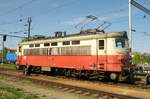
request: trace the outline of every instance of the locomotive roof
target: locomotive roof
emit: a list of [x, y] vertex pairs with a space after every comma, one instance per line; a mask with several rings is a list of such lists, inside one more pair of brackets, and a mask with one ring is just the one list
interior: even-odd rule
[[120, 32], [110, 32], [106, 33], [102, 32], [88, 33], [83, 33], [73, 34], [69, 34], [64, 36], [58, 37], [49, 37], [45, 38], [33, 39], [28, 40], [30, 41], [24, 40], [21, 42], [19, 43], [24, 44], [29, 44], [36, 43], [55, 42], [67, 41], [76, 40], [86, 40], [90, 39], [103, 38], [109, 38], [120, 37], [127, 38], [127, 33], [124, 31]]

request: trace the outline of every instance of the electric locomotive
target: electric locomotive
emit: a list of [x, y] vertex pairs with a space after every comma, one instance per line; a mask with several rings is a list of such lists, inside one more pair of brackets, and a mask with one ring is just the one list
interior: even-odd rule
[[106, 33], [106, 32], [95, 29], [89, 29], [85, 30], [80, 32], [81, 33], [71, 34], [67, 34], [64, 32], [56, 32], [54, 37], [40, 37], [30, 38], [30, 40], [25, 40], [21, 41], [18, 45], [17, 52], [17, 68], [23, 68], [24, 74], [28, 75], [33, 72], [40, 71], [40, 72], [44, 71], [48, 71], [50, 73], [54, 73], [63, 74], [67, 76], [73, 76], [78, 77], [76, 76], [88, 77], [105, 78], [115, 80], [117, 80], [122, 79], [120, 80], [126, 79], [130, 77], [130, 70], [131, 62], [130, 64], [131, 58], [129, 54], [130, 54], [130, 49], [129, 47], [127, 34], [125, 31], [121, 32], [112, 32]]

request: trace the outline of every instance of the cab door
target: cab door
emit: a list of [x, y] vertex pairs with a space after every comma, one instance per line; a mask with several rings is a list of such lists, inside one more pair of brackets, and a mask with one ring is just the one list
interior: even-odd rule
[[97, 57], [98, 59], [97, 60], [99, 61], [97, 62], [98, 64], [99, 69], [104, 70], [105, 70], [106, 66], [106, 40], [104, 39], [98, 39], [97, 53]]
[[22, 47], [20, 46], [18, 46], [17, 51], [17, 59], [16, 64], [21, 64], [22, 52]]

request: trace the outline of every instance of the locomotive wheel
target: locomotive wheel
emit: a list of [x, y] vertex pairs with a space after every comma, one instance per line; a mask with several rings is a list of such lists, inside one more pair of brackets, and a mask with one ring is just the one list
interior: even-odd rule
[[16, 65], [16, 70], [20, 70], [20, 66], [18, 65]]
[[30, 69], [29, 67], [24, 67], [23, 72], [24, 75], [29, 76], [31, 74]]
[[70, 70], [66, 70], [65, 72], [65, 76], [69, 77], [70, 75], [71, 77], [71, 73]]
[[16, 70], [23, 70], [24, 68], [24, 66], [20, 65], [16, 65]]
[[114, 81], [114, 83], [117, 83], [119, 79], [119, 74], [115, 73], [111, 73], [110, 75], [110, 79]]

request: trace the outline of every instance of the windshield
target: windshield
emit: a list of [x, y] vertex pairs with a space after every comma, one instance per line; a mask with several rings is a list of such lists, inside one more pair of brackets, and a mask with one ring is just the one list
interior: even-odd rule
[[119, 48], [124, 48], [125, 46], [125, 40], [123, 39], [118, 39], [118, 37], [115, 41], [116, 43], [116, 47]]

